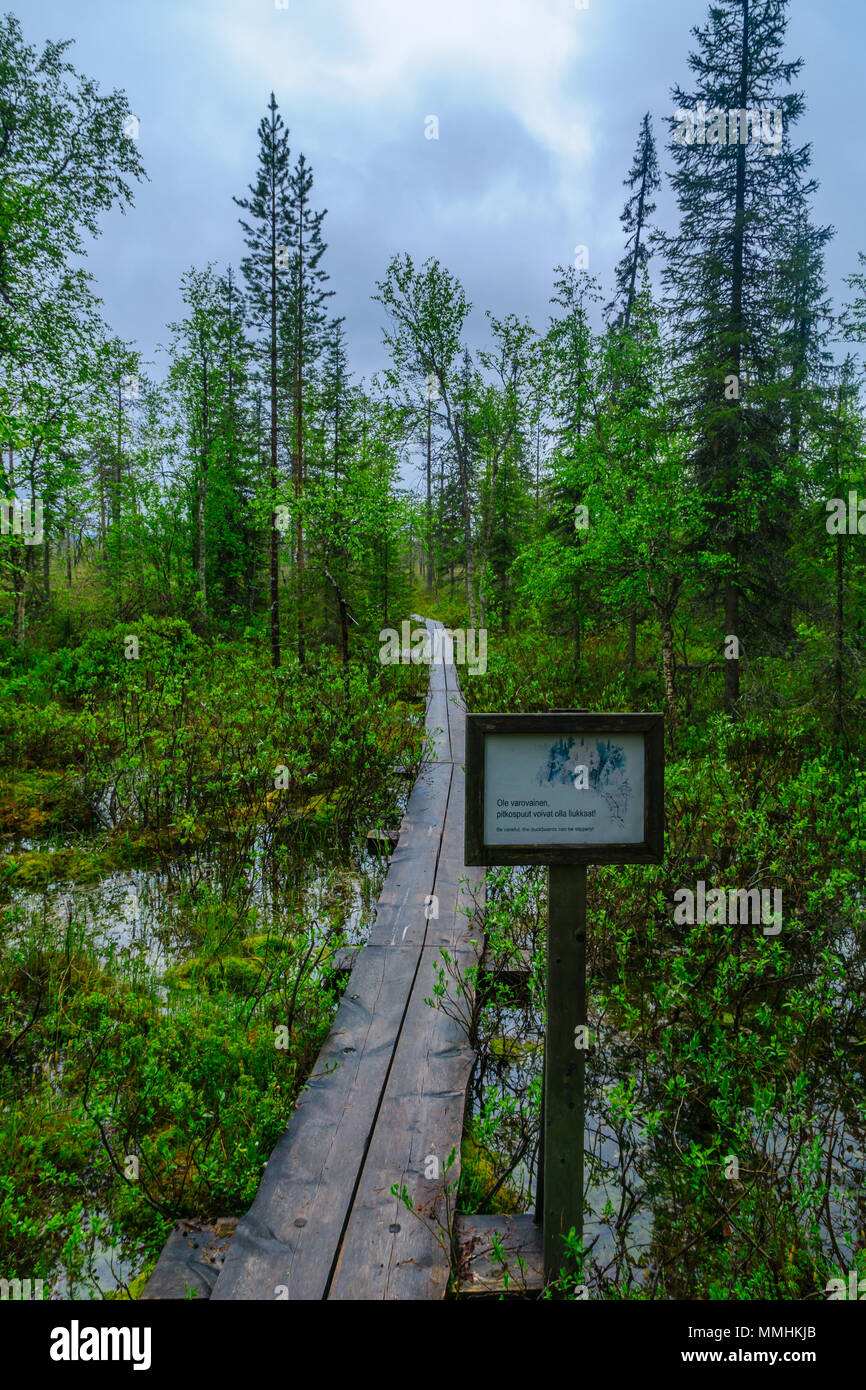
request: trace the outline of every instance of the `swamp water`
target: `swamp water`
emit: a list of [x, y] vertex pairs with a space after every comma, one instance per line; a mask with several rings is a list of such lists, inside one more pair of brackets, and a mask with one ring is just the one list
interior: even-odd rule
[[[669, 1235], [679, 1211], [670, 1186], [670, 1135], [657, 1125], [670, 1079], [663, 1057], [647, 1058], [644, 1040], [624, 1028], [614, 1005], [599, 1011], [599, 997], [609, 995], [616, 971], [587, 968], [587, 1016], [593, 1045], [586, 1058], [584, 1242], [590, 1253], [584, 1278], [590, 1297], [610, 1295], [611, 1286], [628, 1287], [635, 1297], [653, 1289], [660, 1267], [677, 1254]], [[829, 1188], [817, 1218], [818, 1242], [826, 1260], [853, 1269], [866, 1211], [866, 1033], [857, 1037], [845, 1007], [842, 984], [857, 999], [864, 970], [863, 936], [840, 919], [833, 942], [847, 969], [832, 990], [836, 1051], [819, 1062], [827, 1086], [813, 1094], [806, 1113], [789, 1115], [772, 1102], [768, 1110], [758, 1108], [757, 1081], [753, 1110], [745, 1110], [750, 1149], [777, 1201], [802, 1219], [812, 1182], [824, 1180]], [[530, 993], [509, 1003], [507, 992], [485, 1006], [480, 1016], [478, 1056], [471, 1084], [471, 1114], [475, 1135], [481, 1134], [494, 1158], [488, 1178], [506, 1177], [492, 1210], [534, 1211], [539, 1159], [540, 1104], [543, 1072], [543, 1000]], [[503, 933], [509, 947], [543, 958], [546, 907], [542, 880], [525, 870], [514, 870], [510, 882], [496, 885], [487, 904], [507, 924]], [[672, 1138], [686, 1164], [692, 1141], [700, 1146], [713, 1138], [699, 1097], [686, 1094]], [[659, 965], [650, 961], [631, 978], [630, 990], [653, 996]], [[792, 958], [788, 981], [809, 991], [811, 978], [808, 954]], [[664, 953], [677, 957], [681, 945], [668, 943]], [[813, 1155], [803, 1162], [803, 1144], [815, 1146]], [[749, 1160], [744, 1157], [744, 1182], [750, 1181]]]
[[[612, 1013], [602, 1020], [593, 1013], [593, 979], [589, 978], [589, 1023], [599, 1047], [587, 1058], [586, 1166], [587, 1196], [584, 1237], [591, 1250], [590, 1292], [613, 1281], [639, 1289], [651, 1284], [659, 1257], [667, 1254], [664, 1226], [676, 1212], [658, 1162], [659, 1150], [646, 1119], [667, 1082], [662, 1065], [643, 1066], [636, 1041], [618, 1028]], [[198, 941], [188, 921], [189, 864], [178, 860], [155, 868], [115, 871], [90, 884], [53, 883], [38, 891], [17, 890], [2, 909], [8, 926], [34, 918], [72, 927], [119, 976], [159, 981], [164, 972], [195, 955]], [[293, 917], [315, 931], [318, 940], [361, 945], [366, 940], [388, 860], [371, 852], [362, 833], [343, 839], [280, 847], [279, 861], [264, 855], [251, 881], [250, 904], [255, 910], [257, 933]], [[496, 1120], [488, 1132], [490, 1145], [512, 1169], [507, 1179], [516, 1210], [533, 1210], [538, 1156], [538, 1110], [543, 1058], [543, 1014], [532, 1001], [498, 1008], [483, 1030], [484, 1044], [472, 1083], [470, 1113], [475, 1123]], [[866, 1134], [855, 1102], [845, 1108], [816, 1106], [810, 1120], [822, 1154], [816, 1166], [831, 1179], [821, 1241], [829, 1258], [852, 1259], [852, 1235], [862, 1223]], [[126, 1286], [144, 1264], [141, 1244], [115, 1232], [96, 1192], [80, 1217], [82, 1259], [71, 1277], [58, 1261], [48, 1297], [97, 1299]], [[800, 1141], [779, 1114], [755, 1127], [755, 1142], [780, 1174]], [[215, 896], [220, 866], [216, 859], [197, 863], [197, 884]], [[528, 932], [517, 932], [521, 949], [532, 950], [544, 936], [538, 903]], [[861, 959], [862, 941], [845, 932], [838, 943], [852, 964]], [[621, 1101], [642, 1069], [645, 1084], [642, 1096], [623, 1113]], [[44, 1066], [44, 1085], [57, 1087], [64, 1063], [61, 1055]], [[854, 1058], [863, 1057], [862, 1043], [852, 1036]]]
[[[0, 907], [3, 930], [16, 934], [32, 929], [86, 948], [112, 976], [141, 985], [150, 985], [166, 1007], [170, 1007], [164, 972], [189, 960], [201, 948], [201, 938], [191, 926], [190, 904], [203, 889], [211, 915], [218, 908], [221, 867], [217, 852], [207, 858], [163, 861], [158, 866], [117, 869], [91, 882], [56, 881], [38, 889], [18, 888]], [[361, 945], [366, 941], [387, 867], [387, 857], [371, 851], [364, 832], [327, 839], [322, 836], [277, 845], [275, 853], [253, 851], [245, 898], [257, 933], [283, 930], [294, 922], [319, 944]], [[99, 1299], [126, 1288], [146, 1262], [143, 1244], [115, 1228], [103, 1199], [84, 1173], [84, 1187], [90, 1191], [81, 1208], [74, 1272], [59, 1258], [44, 1283], [44, 1297], [54, 1299]], [[59, 1101], [64, 1058], [56, 1053], [39, 1064], [37, 1082]], [[17, 842], [16, 853], [39, 848], [38, 844]]]

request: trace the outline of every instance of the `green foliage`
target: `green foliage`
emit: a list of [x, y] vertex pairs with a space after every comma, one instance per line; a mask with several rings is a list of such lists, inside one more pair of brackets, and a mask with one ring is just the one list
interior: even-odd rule
[[[569, 1239], [557, 1295], [616, 1298], [809, 1299], [831, 1273], [862, 1263], [864, 1149], [862, 903], [866, 857], [862, 534], [826, 524], [834, 500], [865, 492], [863, 411], [855, 359], [833, 364], [823, 260], [831, 229], [813, 225], [810, 148], [793, 146], [801, 62], [784, 56], [788, 0], [714, 0], [689, 58], [694, 90], [673, 89], [680, 107], [781, 109], [780, 147], [672, 139], [675, 230], [649, 238], [659, 173], [649, 113], [626, 182], [625, 245], [604, 330], [596, 321], [603, 288], [578, 265], [556, 268], [547, 327], [488, 311], [483, 344], [470, 344], [470, 295], [439, 259], [394, 255], [376, 287], [389, 363], [380, 381], [354, 383], [341, 320], [328, 320], [322, 224], [305, 155], [294, 158], [273, 93], [258, 132], [258, 162], [243, 210], [242, 282], [210, 265], [185, 271], [164, 385], [104, 322], [82, 259], [110, 209], [128, 210], [142, 170], [129, 103], [73, 69], [63, 41], [30, 48], [14, 15], [0, 21], [0, 494], [43, 504], [43, 541], [0, 535], [0, 1134], [0, 1241], [20, 1266], [96, 1285], [95, 1249], [147, 1268], [175, 1215], [245, 1208], [332, 1019], [339, 932], [279, 903], [299, 860], [397, 814], [396, 766], [411, 776], [424, 764], [425, 667], [379, 664], [381, 632], [418, 612], [489, 633], [486, 673], [459, 673], [470, 710], [666, 709], [666, 862], [593, 871], [588, 882], [594, 1047], [586, 1070], [597, 1143], [587, 1159], [598, 1250]], [[484, 913], [488, 977], [443, 948], [430, 1002], [461, 1020], [478, 1055], [459, 1179], [454, 1152], [428, 1210], [397, 1183], [392, 1190], [452, 1254], [453, 1210], [527, 1210], [537, 1167], [545, 963], [543, 876], [519, 871], [490, 875]], [[98, 940], [72, 906], [62, 922], [48, 909], [54, 884], [84, 885], [143, 862], [169, 876], [180, 923], [159, 923], [173, 950], [161, 968]], [[784, 931], [675, 921], [676, 890], [701, 882], [720, 889], [782, 888]], [[856, 271], [837, 324], [846, 342], [864, 342], [866, 274]], [[654, 302], [646, 267], [654, 249], [665, 251], [665, 301]], [[421, 494], [404, 489], [406, 462], [420, 464]]]
[[[83, 1205], [92, 1210], [95, 1192], [104, 1208], [105, 1231], [137, 1237], [153, 1250], [163, 1238], [167, 1219], [198, 1212], [243, 1210], [252, 1200], [264, 1161], [275, 1144], [329, 1025], [335, 999], [319, 969], [323, 952], [308, 933], [266, 937], [239, 945], [209, 935], [206, 953], [167, 972], [172, 1007], [165, 1008], [153, 978], [128, 979], [103, 967], [86, 933], [64, 938], [63, 930], [44, 925], [15, 935], [6, 930], [0, 948], [4, 1009], [2, 1036], [5, 1053], [0, 1114], [0, 1238], [11, 1262], [46, 1277], [58, 1261], [74, 1272], [93, 1233], [81, 1227]], [[139, 1177], [126, 1176], [129, 1154], [139, 1158]]]
[[[822, 749], [822, 720], [813, 706], [792, 717], [787, 702], [803, 675], [777, 663], [773, 687], [782, 705], [730, 717], [715, 712], [686, 730], [683, 745], [666, 766], [666, 848], [664, 865], [648, 868], [610, 866], [589, 871], [587, 908], [592, 1049], [587, 1054], [588, 1182], [595, 1230], [605, 1228], [605, 1258], [590, 1261], [557, 1292], [567, 1297], [628, 1298], [780, 1299], [814, 1297], [838, 1268], [852, 1268], [862, 1217], [862, 1146], [866, 1118], [858, 1081], [866, 1032], [860, 924], [864, 872], [863, 755], [847, 758]], [[511, 1173], [518, 1156], [536, 1151], [538, 1063], [526, 1068], [543, 1023], [543, 955], [522, 1005], [494, 981], [473, 1022], [482, 1058], [474, 1083], [493, 1181]], [[483, 927], [493, 961], [514, 960], [519, 949], [538, 961], [545, 934], [542, 873], [502, 870], [489, 874]], [[756, 923], [680, 925], [673, 916], [677, 889], [700, 882], [727, 890], [770, 885], [782, 889], [782, 931], [768, 936]], [[540, 707], [556, 703], [559, 674], [537, 645], [534, 665], [524, 636], [501, 640], [515, 683], [506, 686], [495, 665], [467, 689], [481, 707], [525, 708], [524, 689], [538, 690]], [[731, 1155], [738, 1161], [738, 1176], [725, 1170]]]

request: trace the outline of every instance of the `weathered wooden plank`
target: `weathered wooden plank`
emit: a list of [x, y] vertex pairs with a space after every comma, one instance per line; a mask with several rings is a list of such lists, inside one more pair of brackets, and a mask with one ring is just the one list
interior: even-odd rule
[[450, 754], [452, 761], [461, 766], [465, 764], [465, 713], [466, 707], [464, 697], [459, 685], [456, 668], [453, 666], [446, 668], [446, 680], [449, 728]]
[[472, 936], [478, 932], [470, 929], [466, 909], [470, 914], [483, 900], [482, 887], [485, 875], [482, 868], [465, 866], [464, 850], [465, 777], [462, 767], [455, 763], [452, 769], [452, 778], [447, 817], [443, 828], [442, 841], [437, 870], [437, 896], [439, 900], [439, 919], [432, 922], [426, 939], [428, 943], [452, 944], [459, 938], [461, 930]]
[[155, 1267], [140, 1296], [142, 1300], [183, 1299], [188, 1298], [208, 1299], [223, 1266], [227, 1250], [237, 1224], [237, 1218], [224, 1217], [211, 1221], [183, 1220], [177, 1223], [162, 1251]]
[[400, 827], [400, 836], [391, 861], [399, 860], [400, 854], [413, 856], [416, 846], [415, 832], [420, 826], [425, 828], [433, 824], [441, 834], [450, 783], [450, 769], [447, 763], [438, 763], [430, 766], [421, 773], [413, 786]]
[[358, 948], [353, 947], [344, 947], [335, 951], [327, 963], [329, 969], [333, 975], [349, 977], [359, 954]]
[[428, 720], [432, 722], [434, 718], [438, 724], [447, 724], [448, 712], [448, 689], [440, 668], [431, 667], [426, 709]]
[[479, 981], [480, 988], [494, 981], [506, 985], [511, 989], [521, 991], [527, 990], [532, 968], [533, 952], [524, 948], [513, 948], [506, 957], [493, 957], [489, 950], [485, 950], [482, 960]]
[[432, 752], [437, 764], [446, 764], [452, 761], [450, 733], [445, 695], [444, 691], [439, 693], [440, 697], [430, 706], [426, 723], [427, 730], [432, 736]]
[[240, 1222], [212, 1297], [219, 1299], [323, 1299], [362, 1160], [375, 1120], [381, 1095], [418, 965], [418, 947], [367, 946], [358, 956], [332, 1030], [319, 1055], [313, 1075], [267, 1165], [251, 1209]]
[[493, 1296], [503, 1294], [518, 1296], [540, 1292], [544, 1286], [543, 1274], [542, 1233], [530, 1215], [497, 1215], [493, 1216], [461, 1215], [456, 1220], [456, 1238], [458, 1257], [458, 1287], [460, 1295], [480, 1295]]
[[454, 763], [462, 768], [466, 763], [465, 740], [465, 727], [462, 721], [463, 717], [461, 713], [459, 725], [456, 721], [451, 723], [450, 741], [451, 749], [451, 758]]
[[366, 839], [369, 846], [373, 849], [389, 853], [399, 840], [399, 832], [392, 828], [371, 827], [367, 832]]
[[427, 946], [455, 947], [468, 938], [480, 935], [474, 918], [476, 908], [483, 902], [483, 876], [466, 869], [463, 865], [451, 860], [444, 861], [440, 859], [437, 875], [435, 894], [438, 916], [429, 920], [426, 941]]
[[[452, 761], [452, 730], [449, 716], [448, 689], [448, 671], [455, 669], [434, 659], [430, 667], [426, 724], [428, 732], [434, 733], [433, 749], [436, 760], [443, 763]], [[435, 633], [437, 628], [441, 628], [442, 624], [427, 620], [427, 627], [430, 638], [432, 655], [436, 656]], [[442, 654], [447, 657], [449, 650], [447, 640], [442, 649]]]
[[431, 819], [427, 822], [415, 814], [406, 844], [406, 852], [394, 855], [378, 903], [368, 942], [373, 945], [422, 945], [426, 934], [428, 901], [433, 894], [436, 869], [440, 853], [442, 830], [448, 804], [452, 771], [450, 765], [439, 765], [428, 774], [429, 792], [423, 804]]
[[[438, 950], [425, 946], [412, 996], [342, 1244], [329, 1296], [333, 1300], [442, 1298], [448, 1290], [450, 1266], [446, 1180], [456, 1194], [466, 1089], [474, 1058], [464, 1029], [443, 1011], [424, 1002], [432, 997], [439, 960]], [[393, 1184], [405, 1185], [416, 1208], [432, 1226], [432, 1230], [389, 1192]], [[440, 1169], [438, 1179], [424, 1177], [428, 1158], [438, 1157]], [[456, 1150], [456, 1162], [447, 1174], [440, 1171], [452, 1149]], [[476, 956], [465, 950], [459, 954], [464, 969]]]
[[[472, 927], [465, 915], [457, 915], [457, 863], [450, 865], [451, 879], [445, 877], [440, 861], [434, 889], [440, 904], [440, 917], [430, 921], [418, 973], [341, 1248], [329, 1296], [332, 1300], [443, 1298], [448, 1290], [450, 1270], [449, 1216], [446, 1183], [457, 1193], [466, 1090], [475, 1058], [462, 1022], [430, 1004], [442, 962], [440, 943], [445, 938], [454, 967], [464, 979], [470, 966], [478, 964], [481, 944], [471, 945]], [[407, 1189], [417, 1216], [389, 1191], [394, 1182]], [[440, 1171], [436, 1179], [426, 1176], [430, 1158], [438, 1159]], [[460, 1011], [471, 1008], [471, 996], [465, 994], [456, 1002]], [[456, 1162], [447, 1174], [441, 1171], [453, 1148]]]

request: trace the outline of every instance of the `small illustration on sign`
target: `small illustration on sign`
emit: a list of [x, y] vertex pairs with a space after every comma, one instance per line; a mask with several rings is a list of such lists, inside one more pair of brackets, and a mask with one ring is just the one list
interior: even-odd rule
[[596, 740], [590, 745], [582, 738], [559, 738], [550, 748], [548, 756], [538, 775], [539, 784], [552, 783], [573, 784], [576, 790], [590, 789], [601, 795], [608, 804], [611, 819], [626, 823], [631, 787], [626, 768], [626, 754], [621, 744], [608, 740]]

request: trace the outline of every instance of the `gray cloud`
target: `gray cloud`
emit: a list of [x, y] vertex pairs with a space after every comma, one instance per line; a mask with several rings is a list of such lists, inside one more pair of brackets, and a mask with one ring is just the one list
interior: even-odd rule
[[[563, 0], [347, 0], [293, 0], [284, 12], [267, 0], [160, 0], [129, 6], [106, 0], [29, 0], [17, 9], [29, 42], [73, 36], [72, 62], [106, 87], [123, 86], [141, 119], [141, 148], [151, 182], [140, 189], [132, 213], [110, 217], [89, 259], [112, 328], [151, 356], [179, 309], [178, 279], [189, 264], [239, 262], [243, 247], [232, 195], [242, 195], [256, 168], [257, 128], [272, 86], [291, 134], [293, 153], [303, 149], [315, 169], [317, 203], [329, 209], [326, 232], [334, 311], [345, 314], [355, 373], [366, 375], [381, 366], [380, 311], [370, 298], [391, 254], [436, 255], [461, 278], [476, 309], [527, 313], [539, 327], [547, 320], [552, 267], [570, 260], [577, 242], [590, 246], [592, 270], [606, 282], [619, 255], [622, 188], [642, 113], [651, 109], [661, 148], [672, 83], [686, 80], [691, 25], [705, 20], [706, 0], [592, 0], [586, 12]], [[827, 257], [830, 286], [837, 298], [866, 241], [859, 216], [865, 170], [861, 124], [855, 117], [866, 24], [861, 0], [835, 0], [831, 13], [802, 0], [793, 6], [788, 50], [807, 59], [802, 81], [810, 105], [800, 135], [814, 145], [814, 171], [822, 183], [815, 216], [839, 229]], [[424, 140], [424, 117], [439, 116], [440, 140]], [[674, 208], [667, 189], [659, 198], [659, 220], [671, 222]]]

